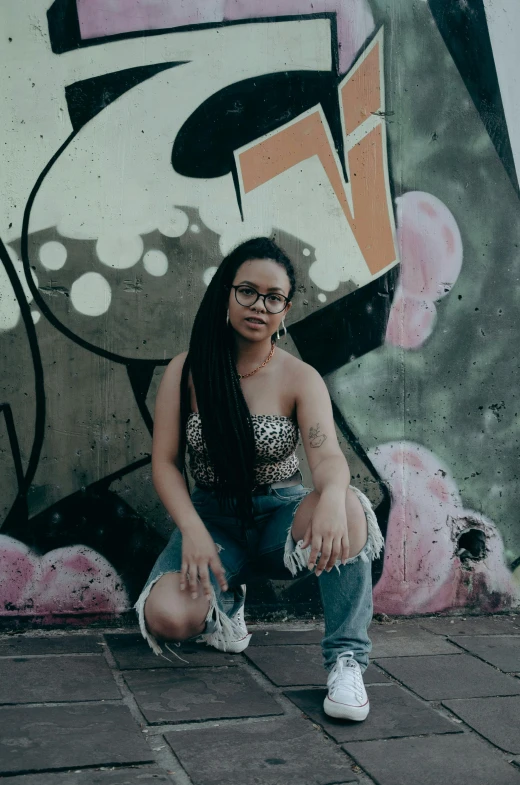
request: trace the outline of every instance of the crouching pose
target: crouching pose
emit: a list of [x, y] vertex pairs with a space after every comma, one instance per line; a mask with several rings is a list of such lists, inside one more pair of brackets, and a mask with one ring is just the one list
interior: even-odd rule
[[[370, 709], [362, 677], [371, 647], [367, 631], [372, 615], [371, 561], [378, 556], [384, 542], [368, 499], [350, 484], [349, 468], [337, 442], [329, 396], [321, 376], [311, 367], [277, 347], [273, 338], [283, 329], [295, 290], [294, 266], [278, 246], [266, 237], [244, 242], [223, 260], [211, 281], [195, 318], [188, 352], [175, 357], [166, 368], [158, 393], [155, 413], [152, 462], [153, 482], [158, 494], [177, 526], [159, 557], [136, 604], [142, 633], [156, 654], [163, 653], [158, 641], [183, 641], [194, 637], [226, 652], [242, 652], [250, 641], [244, 618], [245, 588], [251, 575], [285, 580], [312, 569], [318, 577], [326, 631], [322, 643], [328, 690], [323, 709], [332, 717], [363, 721]], [[301, 433], [315, 489], [303, 488], [295, 451]], [[186, 448], [195, 485], [190, 497], [184, 477]]]

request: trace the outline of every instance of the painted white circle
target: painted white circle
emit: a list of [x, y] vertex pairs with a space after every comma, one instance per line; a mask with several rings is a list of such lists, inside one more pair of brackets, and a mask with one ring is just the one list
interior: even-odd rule
[[49, 241], [42, 245], [39, 251], [39, 257], [42, 264], [47, 270], [60, 270], [64, 265], [67, 258], [67, 249], [62, 243], [55, 241]]
[[158, 226], [159, 231], [164, 235], [170, 237], [180, 237], [187, 231], [189, 224], [189, 220], [188, 216], [185, 212], [175, 208]]
[[150, 274], [157, 277], [165, 275], [168, 269], [168, 260], [165, 254], [161, 250], [152, 249], [145, 254], [143, 258], [143, 263], [146, 271]]
[[41, 317], [41, 315], [39, 311], [38, 311], [31, 311], [31, 314], [33, 322], [33, 323], [37, 324]]
[[98, 257], [101, 262], [109, 267], [117, 269], [124, 269], [134, 266], [140, 259], [143, 252], [143, 241], [140, 235], [120, 234], [108, 234], [99, 237], [96, 246], [96, 250]]
[[327, 301], [327, 296], [323, 293], [319, 293], [318, 296], [318, 300], [323, 303]]
[[197, 234], [200, 233], [200, 227], [196, 224], [192, 224], [190, 227], [190, 231]]
[[304, 248], [302, 252], [305, 257], [310, 256], [311, 252], [309, 248]]
[[111, 289], [109, 283], [103, 276], [96, 272], [88, 272], [83, 275], [72, 284], [70, 295], [72, 303], [76, 310], [82, 314], [89, 316], [98, 316], [106, 313], [110, 305], [111, 299]]
[[203, 274], [203, 280], [205, 285], [208, 286], [212, 279], [218, 268], [215, 266], [213, 266], [206, 269]]

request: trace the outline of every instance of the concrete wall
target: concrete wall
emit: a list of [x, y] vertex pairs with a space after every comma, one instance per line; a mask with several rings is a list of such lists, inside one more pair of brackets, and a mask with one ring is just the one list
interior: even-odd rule
[[[520, 8], [510, 2], [422, 0], [95, 0], [9, 0], [0, 6], [2, 76], [0, 226], [0, 359], [0, 616], [88, 619], [129, 609], [173, 526], [149, 481], [153, 400], [165, 363], [186, 346], [195, 309], [220, 257], [243, 238], [273, 232], [295, 261], [300, 284], [285, 345], [323, 373], [334, 403], [338, 432], [357, 484], [371, 496], [386, 537], [386, 556], [374, 569], [376, 611], [392, 614], [424, 613], [448, 609], [502, 610], [520, 602], [518, 363], [519, 241], [517, 168], [520, 157], [518, 54]], [[264, 609], [316, 607], [317, 589], [313, 578], [293, 583], [270, 582], [251, 587], [249, 602]]]

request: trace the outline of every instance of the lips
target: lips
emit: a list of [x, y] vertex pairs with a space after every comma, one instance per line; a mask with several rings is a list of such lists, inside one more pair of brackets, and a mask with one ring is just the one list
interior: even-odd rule
[[265, 324], [265, 321], [261, 319], [253, 317], [249, 317], [244, 320], [250, 323], [257, 324]]

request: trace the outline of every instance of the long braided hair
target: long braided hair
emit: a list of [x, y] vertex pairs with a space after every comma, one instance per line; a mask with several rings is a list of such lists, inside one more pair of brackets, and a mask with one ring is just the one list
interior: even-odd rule
[[296, 286], [294, 268], [286, 254], [270, 238], [260, 237], [245, 241], [223, 259], [212, 279], [201, 302], [193, 324], [188, 354], [184, 364], [181, 380], [181, 411], [179, 461], [185, 476], [186, 426], [191, 407], [188, 379], [191, 370], [202, 427], [202, 434], [207, 454], [215, 473], [215, 490], [219, 504], [231, 503], [238, 518], [246, 525], [252, 522], [252, 489], [255, 483], [256, 452], [252, 419], [242, 391], [234, 357], [234, 342], [232, 329], [226, 324], [226, 318], [230, 288], [237, 270], [244, 262], [257, 259], [274, 261], [285, 269], [290, 282], [289, 301], [293, 297]]

